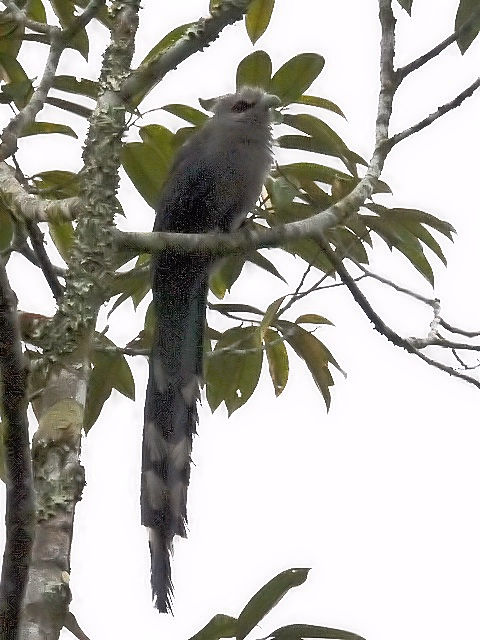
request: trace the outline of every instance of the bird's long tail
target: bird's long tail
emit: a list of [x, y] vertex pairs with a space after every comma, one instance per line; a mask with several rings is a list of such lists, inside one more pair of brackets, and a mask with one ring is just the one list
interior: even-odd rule
[[204, 257], [166, 251], [154, 259], [152, 289], [157, 328], [151, 352], [145, 410], [142, 459], [141, 500], [142, 524], [150, 528], [151, 582], [155, 606], [162, 612], [171, 611], [171, 578], [170, 557], [174, 535], [186, 536], [186, 504], [187, 488], [189, 483], [192, 441], [196, 429], [197, 417], [196, 407], [202, 370], [203, 345], [209, 260]]

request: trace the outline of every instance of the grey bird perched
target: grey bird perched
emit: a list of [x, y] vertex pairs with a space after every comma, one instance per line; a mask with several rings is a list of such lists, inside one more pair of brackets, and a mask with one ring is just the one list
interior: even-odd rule
[[[152, 292], [157, 324], [151, 353], [145, 407], [142, 459], [141, 502], [142, 524], [150, 528], [151, 582], [155, 606], [162, 612], [171, 611], [171, 579], [170, 558], [173, 536], [186, 536], [186, 498], [190, 472], [192, 437], [196, 430], [197, 416], [196, 406], [202, 372], [203, 346], [208, 278], [212, 258], [205, 255], [168, 250], [152, 256]], [[244, 87], [237, 92], [217, 99], [213, 108], [214, 116], [180, 148], [165, 184], [156, 213], [154, 231], [199, 233], [216, 231], [228, 232], [238, 228], [255, 204], [271, 165], [271, 108], [280, 104], [279, 99], [258, 88]]]

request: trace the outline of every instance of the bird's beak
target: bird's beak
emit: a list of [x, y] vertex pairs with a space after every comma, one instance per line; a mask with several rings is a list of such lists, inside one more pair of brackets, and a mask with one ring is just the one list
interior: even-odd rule
[[266, 107], [271, 108], [275, 108], [280, 106], [281, 104], [281, 100], [276, 95], [272, 94], [266, 94], [264, 97], [264, 103]]

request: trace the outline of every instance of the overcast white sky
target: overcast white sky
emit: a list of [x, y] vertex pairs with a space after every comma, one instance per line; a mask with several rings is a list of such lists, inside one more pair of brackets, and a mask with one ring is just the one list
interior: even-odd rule
[[[72, 609], [91, 640], [102, 638], [187, 639], [217, 613], [237, 615], [252, 594], [279, 571], [291, 567], [313, 567], [306, 584], [290, 593], [251, 636], [261, 638], [283, 624], [303, 622], [350, 629], [371, 640], [447, 640], [469, 636], [477, 628], [480, 566], [479, 465], [478, 390], [430, 368], [379, 337], [346, 292], [336, 289], [301, 303], [293, 311], [321, 313], [336, 323], [318, 332], [348, 374], [347, 381], [337, 374], [330, 414], [303, 364], [293, 355], [290, 379], [284, 394], [276, 400], [266, 373], [252, 399], [228, 421], [223, 407], [212, 416], [205, 407], [201, 414], [189, 494], [190, 533], [188, 539], [176, 541], [174, 563], [175, 617], [159, 616], [151, 606], [146, 532], [140, 525], [139, 502], [140, 449], [146, 362], [132, 362], [137, 382], [136, 404], [115, 393], [82, 447], [88, 483], [77, 511], [72, 557]], [[472, 330], [480, 325], [478, 294], [478, 95], [431, 127], [401, 144], [388, 159], [383, 176], [395, 192], [383, 202], [420, 208], [452, 222], [459, 233], [454, 244], [443, 244], [450, 265], [446, 271], [435, 258], [436, 294], [441, 299], [444, 318]], [[270, 28], [256, 45], [271, 54], [275, 69], [298, 52], [315, 51], [326, 57], [326, 67], [309, 92], [336, 101], [349, 119], [321, 113], [355, 151], [368, 158], [372, 151], [378, 82], [379, 33], [376, 1], [339, 0], [327, 3], [310, 0], [278, 0]], [[175, 101], [197, 105], [197, 99], [233, 90], [236, 65], [252, 48], [242, 25], [228, 28], [207, 50], [184, 63], [149, 96], [145, 109]], [[392, 131], [405, 128], [456, 95], [478, 75], [479, 43], [462, 58], [454, 46], [405, 82], [396, 99]], [[404, 64], [452, 32], [457, 0], [414, 0], [412, 19], [398, 9], [397, 63]], [[135, 62], [176, 25], [196, 19], [207, 11], [207, 0], [170, 4], [144, 0]], [[362, 289], [387, 322], [404, 336], [425, 336], [430, 312], [378, 285], [362, 282]], [[47, 158], [42, 137], [25, 141], [19, 157], [27, 172], [81, 167], [80, 146], [61, 136], [49, 136]], [[252, 267], [234, 289], [232, 299], [265, 306], [294, 287], [301, 265], [282, 259], [292, 284], [290, 289]], [[9, 269], [22, 309], [46, 312], [54, 310], [45, 287], [22, 259], [11, 260]], [[430, 296], [429, 287], [401, 257], [376, 244], [374, 269]], [[131, 229], [150, 229], [154, 215], [124, 178], [120, 195]], [[126, 304], [112, 323], [112, 336], [123, 344], [140, 324]], [[61, 66], [61, 72], [95, 78], [95, 69], [70, 51]], [[40, 119], [71, 122], [82, 135], [84, 124], [50, 108]], [[182, 127], [172, 115], [157, 113], [149, 121]], [[34, 76], [37, 48], [23, 58], [28, 71]], [[104, 50], [104, 32], [96, 28], [93, 52]]]

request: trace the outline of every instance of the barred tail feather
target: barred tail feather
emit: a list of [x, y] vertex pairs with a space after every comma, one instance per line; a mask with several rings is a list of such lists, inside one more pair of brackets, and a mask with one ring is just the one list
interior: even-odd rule
[[208, 274], [208, 266], [205, 259], [165, 252], [154, 264], [153, 285], [154, 305], [158, 323], [150, 358], [149, 375], [146, 398], [142, 458], [141, 503], [142, 524], [150, 528], [151, 582], [155, 606], [162, 612], [171, 612], [171, 597], [172, 589], [170, 559], [174, 535], [186, 536], [187, 515], [186, 504], [190, 472], [192, 441], [197, 422], [197, 404], [202, 367], [203, 342]]

